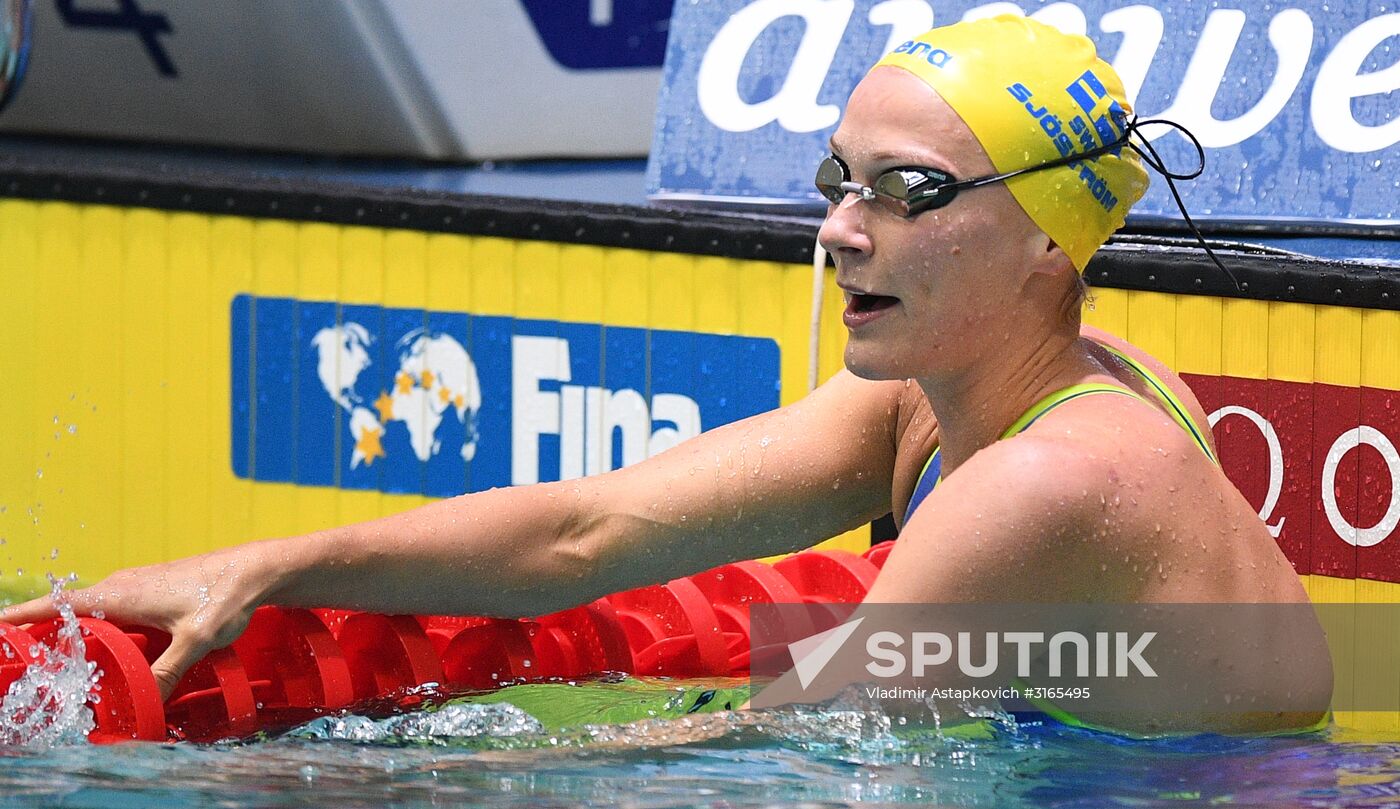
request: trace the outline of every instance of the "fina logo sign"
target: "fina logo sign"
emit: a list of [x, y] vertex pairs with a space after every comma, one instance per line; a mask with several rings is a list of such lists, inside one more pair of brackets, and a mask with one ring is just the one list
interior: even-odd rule
[[[1088, 35], [1117, 70], [1141, 117], [1165, 117], [1187, 126], [1211, 152], [1206, 177], [1185, 189], [1194, 208], [1203, 214], [1392, 220], [1399, 217], [1389, 173], [1380, 170], [1386, 157], [1400, 156], [1400, 121], [1389, 98], [1400, 86], [1400, 68], [1384, 45], [1400, 33], [1400, 15], [1380, 3], [1327, 4], [1314, 0], [1281, 6], [1264, 0], [1239, 0], [1226, 9], [1206, 0], [1125, 4], [1096, 0], [975, 3], [927, 0], [718, 0], [677, 6], [649, 172], [650, 192], [660, 198], [728, 197], [817, 202], [808, 180], [852, 88], [879, 57], [935, 25], [1003, 13], [1024, 13], [1069, 32]], [[1171, 165], [1194, 165], [1194, 150], [1177, 135], [1157, 141]], [[721, 161], [712, 173], [693, 163], [695, 154], [767, 152], [763, 160]], [[1163, 188], [1154, 188], [1140, 212], [1177, 215]]]
[[772, 339], [616, 327], [247, 296], [234, 299], [231, 313], [233, 466], [237, 476], [257, 480], [447, 496], [499, 486], [570, 479], [620, 468], [659, 453], [707, 429], [779, 406], [779, 351]]

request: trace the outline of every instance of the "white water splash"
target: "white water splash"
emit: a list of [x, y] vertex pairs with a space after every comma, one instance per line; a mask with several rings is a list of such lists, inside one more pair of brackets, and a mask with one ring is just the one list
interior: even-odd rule
[[364, 742], [409, 741], [424, 742], [441, 742], [478, 737], [510, 737], [543, 732], [543, 726], [526, 712], [506, 703], [476, 705], [446, 705], [435, 711], [414, 713], [378, 720], [356, 715], [318, 718], [288, 733], [289, 737]]
[[51, 596], [58, 607], [61, 619], [60, 629], [52, 646], [39, 643], [27, 651], [40, 662], [30, 666], [21, 678], [12, 683], [0, 703], [0, 744], [36, 748], [84, 744], [88, 734], [96, 725], [89, 703], [98, 700], [96, 665], [85, 659], [85, 644], [76, 618], [63, 590], [64, 581], [50, 576], [52, 587]]

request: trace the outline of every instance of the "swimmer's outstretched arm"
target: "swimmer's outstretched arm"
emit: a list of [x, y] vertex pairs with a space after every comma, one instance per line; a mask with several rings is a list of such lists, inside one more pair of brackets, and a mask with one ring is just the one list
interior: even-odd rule
[[[159, 628], [172, 634], [171, 647], [152, 667], [167, 696], [188, 667], [211, 650], [232, 643], [258, 605], [341, 607], [391, 613], [464, 614], [515, 616], [540, 615], [614, 592], [695, 572], [726, 562], [796, 550], [874, 518], [889, 509], [896, 415], [903, 383], [872, 383], [843, 372], [801, 402], [708, 432], [635, 466], [588, 478], [463, 495], [383, 519], [288, 538], [265, 540], [186, 559], [114, 573], [95, 585], [69, 594], [78, 615], [101, 612], [110, 620]], [[53, 617], [55, 606], [45, 597], [0, 611], [0, 620], [20, 624]]]

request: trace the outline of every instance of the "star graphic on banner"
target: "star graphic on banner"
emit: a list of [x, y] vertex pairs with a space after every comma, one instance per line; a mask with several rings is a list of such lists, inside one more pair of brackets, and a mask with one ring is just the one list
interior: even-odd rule
[[396, 377], [396, 383], [400, 393], [407, 394], [413, 386], [414, 382], [412, 377], [408, 374], [404, 372], [399, 372]]
[[366, 465], [371, 465], [376, 457], [387, 457], [383, 449], [380, 438], [383, 431], [371, 428], [366, 428], [362, 432], [354, 447], [364, 457]]
[[382, 391], [380, 397], [374, 402], [374, 406], [379, 413], [379, 421], [382, 423], [387, 423], [393, 419], [393, 399], [388, 395], [387, 391]]
[[434, 374], [429, 370], [424, 370], [421, 376], [421, 384], [426, 389], [431, 389], [435, 378]]
[[451, 399], [451, 392], [445, 387], [439, 388], [439, 397], [445, 406]]

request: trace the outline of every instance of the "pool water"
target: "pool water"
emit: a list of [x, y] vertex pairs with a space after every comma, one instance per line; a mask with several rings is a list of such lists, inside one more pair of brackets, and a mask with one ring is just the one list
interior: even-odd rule
[[[1141, 742], [1049, 724], [996, 716], [972, 730], [907, 730], [874, 708], [725, 712], [720, 701], [743, 695], [735, 683], [624, 680], [605, 684], [521, 686], [478, 699], [381, 719], [352, 715], [320, 718], [272, 738], [210, 745], [133, 743], [103, 746], [0, 747], [0, 806], [144, 807], [413, 806], [877, 806], [925, 805], [1014, 807], [1165, 806], [1393, 806], [1400, 802], [1400, 743], [1360, 738], [1336, 730], [1286, 738], [1231, 739], [1214, 737]], [[587, 716], [636, 718], [640, 705], [665, 705], [658, 717], [620, 724], [587, 722]]]

